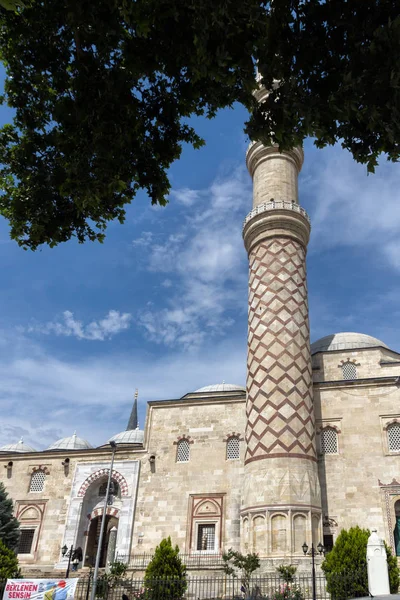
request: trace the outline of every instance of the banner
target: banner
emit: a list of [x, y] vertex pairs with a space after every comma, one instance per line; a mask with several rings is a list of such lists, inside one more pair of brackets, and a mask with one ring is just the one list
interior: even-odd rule
[[3, 600], [27, 599], [32, 600], [73, 600], [78, 578], [73, 578], [69, 579], [8, 579], [3, 594]]

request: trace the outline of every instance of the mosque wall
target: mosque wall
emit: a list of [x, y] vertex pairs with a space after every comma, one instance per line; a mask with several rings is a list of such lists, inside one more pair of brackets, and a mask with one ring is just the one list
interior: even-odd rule
[[[400, 388], [395, 378], [400, 374], [400, 367], [391, 367], [389, 380], [383, 382], [377, 378], [365, 382], [354, 380], [329, 384], [329, 377], [322, 383], [314, 385], [314, 398], [317, 434], [318, 461], [325, 529], [324, 533], [333, 535], [335, 539], [340, 530], [356, 525], [367, 528], [377, 528], [379, 532], [393, 547], [394, 543], [393, 532], [396, 517], [394, 508], [395, 494], [400, 499], [400, 465], [399, 461], [400, 445], [396, 446], [397, 450], [390, 450], [388, 439], [388, 427], [400, 419]], [[364, 350], [357, 353], [357, 359], [364, 367], [356, 375], [362, 378], [367, 364], [370, 371], [369, 376], [380, 373], [379, 358], [381, 354], [379, 350]], [[325, 363], [340, 364], [337, 360], [351, 353], [324, 355]], [[336, 441], [337, 445], [336, 452], [332, 445]]]
[[[143, 461], [139, 488], [132, 549], [133, 553], [152, 552], [164, 537], [171, 536], [172, 542], [178, 544], [182, 552], [197, 551], [201, 543], [200, 538], [203, 532], [215, 537], [212, 543], [210, 536], [206, 545], [209, 552], [231, 547], [238, 549], [240, 542], [240, 527], [239, 516], [243, 477], [245, 414], [245, 394], [241, 392], [239, 397], [225, 398], [211, 400], [203, 399], [181, 400], [174, 402], [150, 403], [146, 446], [149, 457], [154, 457], [154, 462]], [[227, 440], [233, 434], [239, 438], [239, 459], [227, 459]], [[186, 456], [178, 457], [178, 448], [188, 451], [188, 461], [179, 461]], [[214, 531], [207, 530], [207, 525]]]
[[[36, 452], [28, 454], [16, 454], [0, 455], [0, 478], [14, 504], [14, 511], [21, 524], [21, 530], [25, 532], [31, 551], [18, 556], [21, 566], [30, 565], [46, 568], [64, 568], [68, 561], [61, 556], [61, 549], [64, 544], [85, 547], [85, 541], [82, 535], [86, 528], [80, 532], [80, 521], [88, 516], [81, 514], [85, 494], [79, 496], [79, 490], [90, 475], [102, 469], [106, 471], [110, 463], [110, 448], [80, 451]], [[120, 552], [129, 553], [139, 469], [139, 463], [132, 452], [120, 449], [114, 470], [120, 472], [127, 483], [126, 495], [116, 501], [118, 512], [123, 524], [119, 540]], [[144, 451], [138, 453], [139, 460]], [[33, 535], [33, 540], [28, 536]]]
[[343, 370], [350, 369], [352, 363], [356, 369], [357, 379], [369, 379], [373, 377], [390, 377], [400, 373], [400, 358], [398, 354], [387, 349], [383, 348], [372, 348], [370, 349], [362, 349], [342, 351], [333, 351], [315, 354], [312, 358], [313, 372], [313, 378], [314, 382], [329, 381], [337, 381], [343, 379]]

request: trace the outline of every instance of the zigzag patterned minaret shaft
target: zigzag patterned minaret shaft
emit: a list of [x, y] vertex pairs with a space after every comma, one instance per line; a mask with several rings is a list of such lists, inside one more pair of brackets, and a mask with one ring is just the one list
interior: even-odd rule
[[269, 531], [266, 556], [301, 554], [301, 549], [293, 546], [293, 515], [295, 511], [304, 516], [305, 529], [304, 535], [309, 542], [322, 536], [320, 493], [316, 459], [315, 436], [306, 272], [306, 252], [310, 231], [309, 217], [298, 203], [297, 179], [303, 162], [303, 151], [299, 147], [282, 153], [275, 145], [265, 146], [258, 142], [251, 145], [247, 154], [247, 165], [253, 180], [253, 209], [246, 219], [243, 233], [245, 245], [249, 258], [249, 290], [246, 428], [245, 484], [242, 500], [242, 518], [265, 512], [266, 523], [271, 523], [275, 513], [281, 515], [279, 544], [274, 537], [273, 528]]

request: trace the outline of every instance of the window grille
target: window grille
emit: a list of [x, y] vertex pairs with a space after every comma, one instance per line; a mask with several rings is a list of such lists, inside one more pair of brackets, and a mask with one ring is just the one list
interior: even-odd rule
[[211, 551], [215, 550], [215, 524], [198, 524], [197, 550], [207, 550]]
[[343, 379], [346, 380], [352, 380], [357, 379], [357, 366], [353, 363], [349, 361], [342, 365], [342, 371]]
[[338, 454], [338, 437], [337, 433], [333, 428], [327, 427], [321, 431], [320, 440], [320, 448], [322, 454]]
[[399, 452], [400, 450], [400, 425], [398, 424], [394, 424], [390, 426], [389, 426], [387, 431], [388, 439], [388, 443], [389, 451], [392, 452]]
[[183, 439], [178, 442], [177, 447], [177, 456], [176, 461], [179, 462], [188, 462], [190, 458], [190, 445], [188, 440]]
[[[114, 496], [119, 494], [119, 489], [118, 484], [116, 481], [112, 480], [110, 484], [110, 495], [114, 495]], [[98, 495], [100, 497], [105, 497], [107, 489], [107, 481], [106, 481], [101, 484], [99, 488]]]
[[33, 540], [35, 532], [35, 528], [31, 529], [21, 529], [21, 533], [19, 541], [18, 550], [18, 554], [30, 554], [31, 552]]
[[32, 492], [39, 492], [43, 491], [46, 476], [44, 472], [45, 471], [39, 470], [32, 474], [29, 491]]
[[227, 460], [232, 460], [239, 459], [240, 455], [240, 442], [238, 437], [236, 436], [231, 436], [227, 441], [226, 456]]

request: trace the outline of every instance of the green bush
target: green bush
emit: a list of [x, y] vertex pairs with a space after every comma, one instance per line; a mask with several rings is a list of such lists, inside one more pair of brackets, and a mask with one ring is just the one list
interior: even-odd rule
[[187, 588], [186, 573], [186, 567], [182, 562], [179, 556], [179, 550], [178, 546], [173, 547], [171, 541], [170, 536], [166, 539], [163, 539], [160, 544], [156, 549], [152, 560], [146, 569], [145, 576], [145, 585], [147, 592], [147, 597], [151, 599], [178, 600], [183, 596]]
[[277, 567], [277, 570], [280, 576], [286, 583], [290, 583], [294, 581], [295, 574], [298, 568], [292, 565], [281, 565]]
[[[333, 600], [341, 600], [369, 595], [368, 584], [366, 552], [368, 539], [371, 531], [356, 526], [349, 529], [341, 531], [331, 552], [327, 554], [321, 566], [327, 580], [327, 589]], [[385, 544], [388, 564], [390, 588], [391, 592], [397, 591], [399, 583], [399, 571], [396, 558], [392, 556], [390, 549]]]
[[0, 483], [0, 539], [9, 549], [14, 550], [17, 548], [20, 536], [19, 521], [14, 517], [13, 510], [13, 504], [11, 498], [9, 498], [3, 483]]
[[4, 544], [0, 538], [0, 581], [9, 578], [16, 578], [21, 577], [21, 575], [18, 564], [18, 560], [16, 554]]

